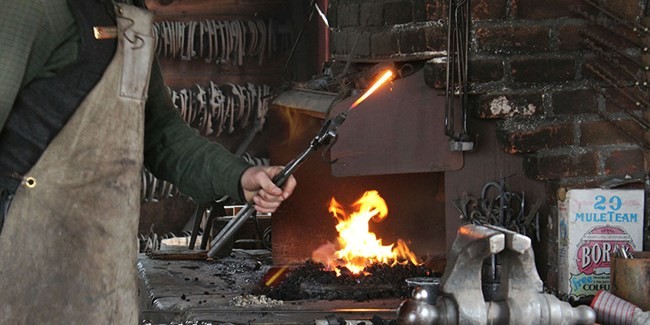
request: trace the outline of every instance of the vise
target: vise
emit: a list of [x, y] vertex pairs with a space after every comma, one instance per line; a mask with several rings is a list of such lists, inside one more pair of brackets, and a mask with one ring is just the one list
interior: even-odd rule
[[[399, 305], [397, 318], [399, 324], [440, 325], [460, 324], [465, 325], [501, 324], [522, 325], [593, 325], [596, 319], [594, 310], [587, 306], [574, 307], [550, 294], [543, 293], [543, 284], [536, 270], [533, 251], [530, 238], [515, 232], [495, 226], [483, 226], [470, 224], [461, 227], [451, 249], [449, 260], [441, 281], [441, 292], [434, 305], [417, 298], [406, 299]], [[496, 254], [501, 262], [500, 284], [492, 301], [485, 301], [482, 290], [482, 280], [481, 273], [483, 261]]]

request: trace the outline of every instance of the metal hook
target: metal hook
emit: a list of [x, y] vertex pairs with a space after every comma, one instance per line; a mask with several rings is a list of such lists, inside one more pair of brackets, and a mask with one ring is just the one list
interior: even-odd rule
[[337, 158], [332, 160], [328, 158], [327, 154], [331, 152], [331, 149], [334, 144], [338, 140], [338, 136], [334, 136], [330, 141], [329, 144], [326, 145], [324, 149], [321, 153], [321, 159], [330, 165], [336, 163], [339, 159]]

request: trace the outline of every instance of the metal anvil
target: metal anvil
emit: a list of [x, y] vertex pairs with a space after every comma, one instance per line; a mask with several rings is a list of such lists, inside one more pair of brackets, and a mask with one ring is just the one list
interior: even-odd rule
[[[478, 325], [487, 324], [550, 325], [595, 324], [595, 311], [587, 306], [572, 307], [569, 303], [560, 300], [552, 295], [543, 293], [543, 284], [536, 270], [533, 251], [530, 238], [509, 230], [492, 226], [466, 225], [460, 228], [451, 250], [447, 266], [441, 281], [441, 294], [433, 305], [422, 300], [410, 299], [403, 301], [398, 310], [398, 324], [467, 324]], [[495, 296], [491, 301], [485, 301], [482, 290], [482, 280], [481, 273], [483, 261], [496, 253], [501, 263], [500, 283]]]

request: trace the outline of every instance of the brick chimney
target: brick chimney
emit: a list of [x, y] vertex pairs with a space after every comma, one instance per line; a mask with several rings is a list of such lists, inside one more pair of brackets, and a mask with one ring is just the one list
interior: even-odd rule
[[[594, 23], [582, 14], [586, 4], [573, 0], [471, 0], [471, 41], [469, 46], [470, 117], [478, 123], [494, 123], [495, 132], [482, 142], [496, 141], [499, 150], [521, 158], [521, 168], [529, 180], [543, 183], [546, 194], [547, 214], [544, 219], [545, 242], [541, 243], [541, 255], [546, 255], [547, 284], [553, 287], [556, 282], [557, 230], [556, 192], [561, 187], [577, 188], [598, 187], [614, 179], [629, 179], [641, 187], [645, 175], [643, 141], [647, 135], [629, 115], [622, 113], [621, 105], [641, 115], [640, 109], [614, 89], [607, 89], [607, 97], [593, 90], [592, 84], [604, 82], [586, 66], [598, 60], [593, 50], [585, 47], [583, 30], [594, 30]], [[444, 89], [446, 68], [445, 60], [427, 60], [433, 56], [444, 57], [446, 52], [448, 0], [329, 0], [328, 16], [330, 20], [330, 50], [333, 58], [361, 62], [426, 60], [424, 81], [432, 88]], [[645, 10], [639, 2], [606, 0], [607, 7], [631, 22], [645, 16]], [[465, 159], [471, 159], [472, 152], [466, 152]]]

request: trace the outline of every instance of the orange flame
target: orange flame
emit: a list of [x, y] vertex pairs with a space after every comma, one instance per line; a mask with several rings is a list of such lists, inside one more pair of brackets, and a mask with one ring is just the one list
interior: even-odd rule
[[385, 82], [392, 76], [392, 72], [391, 70], [387, 70], [366, 92], [351, 105], [350, 109], [354, 108], [357, 106], [366, 99], [374, 92]]
[[380, 263], [394, 265], [398, 263], [405, 264], [410, 262], [416, 265], [421, 264], [415, 255], [400, 238], [396, 244], [382, 245], [382, 239], [377, 237], [374, 233], [369, 231], [369, 220], [380, 222], [388, 216], [388, 209], [384, 200], [375, 190], [365, 192], [363, 196], [353, 204], [357, 211], [348, 215], [340, 204], [332, 197], [329, 210], [338, 221], [336, 228], [339, 234], [337, 247], [341, 247], [336, 252], [332, 244], [323, 246], [312, 253], [312, 259], [325, 264], [328, 269], [333, 269], [340, 275], [340, 268], [344, 267], [356, 274], [361, 273], [366, 267], [376, 263]]

